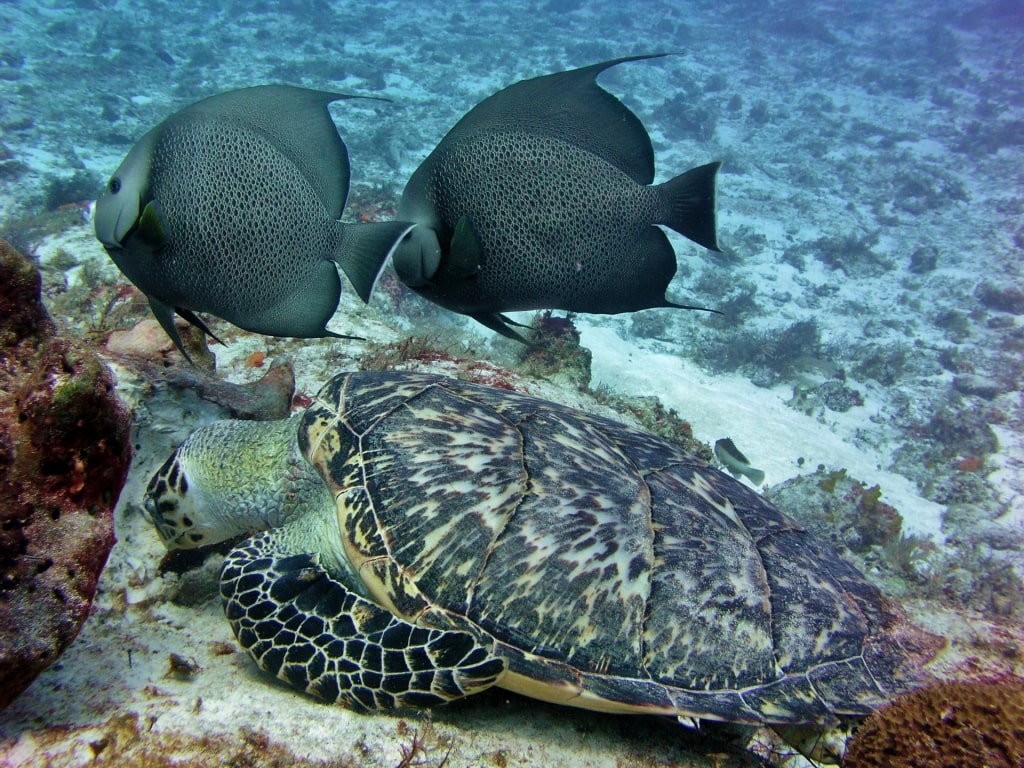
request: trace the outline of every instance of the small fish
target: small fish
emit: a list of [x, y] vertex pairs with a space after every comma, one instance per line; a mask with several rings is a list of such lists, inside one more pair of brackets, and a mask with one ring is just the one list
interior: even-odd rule
[[126, 156], [94, 207], [95, 234], [124, 275], [146, 294], [154, 314], [180, 351], [188, 358], [174, 325], [173, 312], [214, 336], [195, 312], [211, 313], [249, 331], [277, 336], [310, 337], [339, 336], [324, 327], [337, 309], [341, 288], [338, 265], [366, 302], [389, 255], [411, 224], [399, 222], [348, 224], [339, 221], [349, 190], [348, 152], [326, 108], [331, 101], [355, 97], [288, 86], [259, 86], [222, 93], [181, 109], [145, 134]]
[[714, 455], [728, 470], [734, 477], [746, 476], [755, 486], [759, 486], [764, 482], [765, 474], [762, 470], [756, 469], [751, 466], [749, 460], [738, 449], [730, 438], [724, 438], [716, 441], [714, 448]]
[[453, 311], [466, 314], [505, 336], [524, 342], [501, 312], [544, 308], [610, 314], [656, 307], [696, 308], [668, 302], [664, 294], [677, 269], [676, 255], [659, 223], [710, 249], [717, 250], [715, 204], [716, 161], [693, 169], [662, 184], [654, 185], [654, 156], [649, 136], [637, 117], [616, 98], [596, 84], [598, 74], [618, 64], [657, 56], [632, 56], [523, 81], [499, 91], [473, 108], [457, 123], [411, 177], [400, 200], [398, 217], [418, 224], [396, 249], [392, 262], [400, 279], [426, 298]]

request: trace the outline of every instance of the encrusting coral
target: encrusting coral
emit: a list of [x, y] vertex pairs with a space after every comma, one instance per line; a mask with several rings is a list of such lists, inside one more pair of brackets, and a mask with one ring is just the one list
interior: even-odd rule
[[8, 704], [69, 646], [89, 612], [101, 569], [114, 542], [113, 508], [125, 478], [131, 455], [129, 436], [130, 413], [115, 394], [113, 378], [104, 364], [78, 341], [60, 334], [40, 302], [40, 272], [15, 249], [0, 239], [0, 513], [0, 710]]
[[903, 768], [960, 768], [964, 766], [985, 766], [989, 768], [1020, 768], [1024, 763], [1024, 678], [1010, 676], [985, 680], [942, 682], [909, 692], [871, 715], [857, 730], [849, 743], [843, 763], [843, 768], [869, 768], [896, 766]]

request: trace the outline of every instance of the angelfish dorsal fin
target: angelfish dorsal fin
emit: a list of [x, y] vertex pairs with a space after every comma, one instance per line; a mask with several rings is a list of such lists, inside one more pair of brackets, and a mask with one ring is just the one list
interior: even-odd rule
[[520, 81], [493, 94], [468, 112], [445, 137], [441, 144], [482, 132], [521, 132], [558, 139], [596, 155], [625, 173], [639, 184], [651, 184], [654, 178], [654, 153], [649, 136], [638, 117], [616, 97], [597, 84], [596, 78], [602, 72], [621, 63], [657, 58], [667, 54], [660, 53], [625, 57]]

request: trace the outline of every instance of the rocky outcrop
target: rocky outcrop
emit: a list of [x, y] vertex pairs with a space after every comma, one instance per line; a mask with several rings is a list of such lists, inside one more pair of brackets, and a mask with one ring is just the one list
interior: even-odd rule
[[32, 264], [8, 244], [0, 239], [0, 709], [10, 703], [73, 641], [89, 611], [101, 570], [114, 543], [113, 511], [130, 462], [130, 413], [118, 399], [110, 371], [82, 342], [59, 335], [40, 302], [40, 275]]

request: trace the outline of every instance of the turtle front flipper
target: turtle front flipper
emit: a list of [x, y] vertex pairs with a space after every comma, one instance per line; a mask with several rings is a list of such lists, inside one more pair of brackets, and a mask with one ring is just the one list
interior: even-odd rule
[[416, 627], [343, 586], [321, 566], [317, 554], [279, 555], [273, 541], [278, 530], [257, 534], [229, 553], [222, 569], [220, 585], [226, 613], [237, 640], [262, 669], [304, 691], [329, 702], [343, 703], [358, 711], [383, 710], [433, 706], [482, 691], [495, 683], [505, 670], [505, 661], [492, 655], [467, 632]]

